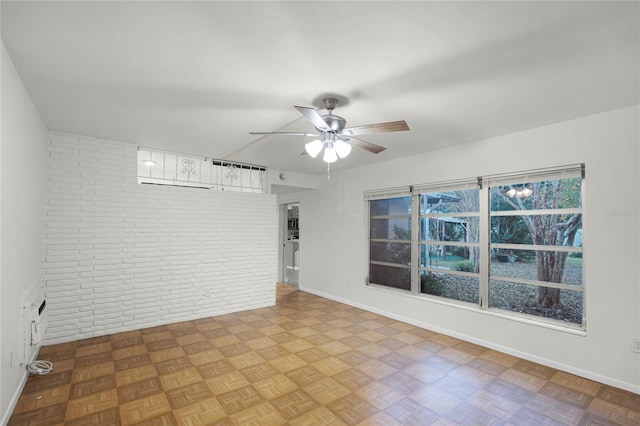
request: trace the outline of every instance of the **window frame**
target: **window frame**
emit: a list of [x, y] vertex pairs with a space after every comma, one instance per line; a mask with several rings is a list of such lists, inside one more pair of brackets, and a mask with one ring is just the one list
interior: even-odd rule
[[[418, 297], [455, 306], [466, 306], [476, 311], [494, 314], [511, 319], [521, 320], [550, 326], [554, 328], [586, 332], [587, 323], [586, 310], [586, 292], [584, 251], [585, 237], [585, 214], [584, 210], [586, 181], [584, 164], [572, 165], [464, 179], [364, 192], [367, 216], [367, 273], [364, 285], [374, 288], [398, 291], [399, 293]], [[411, 287], [409, 291], [371, 282], [369, 275], [371, 260], [370, 245], [372, 241], [370, 231], [372, 217], [369, 208], [371, 200], [393, 198], [400, 196], [411, 196]], [[421, 292], [420, 276], [424, 271], [442, 272], [444, 271], [420, 265], [420, 253], [423, 245], [434, 244], [446, 246], [478, 247], [478, 255], [479, 269], [478, 273], [448, 270], [444, 273], [455, 275], [477, 277], [479, 281], [479, 293], [477, 303], [470, 303]], [[581, 214], [582, 246], [570, 246], [492, 243], [491, 238], [491, 218], [498, 216], [527, 216], [537, 214], [551, 215], [562, 214]], [[557, 288], [563, 291], [576, 291], [582, 293], [582, 319], [581, 324], [525, 313], [515, 312], [505, 309], [491, 306], [490, 291], [492, 280], [507, 282], [512, 282], [540, 287]], [[571, 252], [580, 252], [582, 257], [580, 284], [557, 283], [519, 278], [513, 278], [491, 275], [492, 249], [529, 250], [541, 251], [541, 246], [546, 251]], [[529, 210], [491, 211], [491, 188], [509, 184], [522, 184], [547, 180], [567, 179], [568, 178], [580, 178], [580, 197], [581, 203], [579, 207]], [[420, 228], [422, 217], [479, 217], [479, 234], [477, 243], [428, 240], [421, 240]], [[479, 212], [451, 213], [421, 213], [420, 198], [422, 194], [468, 189], [475, 186], [479, 192]]]

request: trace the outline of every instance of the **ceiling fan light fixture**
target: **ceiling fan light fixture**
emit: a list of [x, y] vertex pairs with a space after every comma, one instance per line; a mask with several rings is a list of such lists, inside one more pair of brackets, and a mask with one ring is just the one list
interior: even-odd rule
[[350, 144], [341, 139], [337, 139], [334, 144], [334, 147], [338, 157], [342, 159], [343, 158], [347, 157], [351, 151], [352, 148]]
[[306, 144], [305, 145], [305, 149], [308, 155], [312, 157], [312, 158], [316, 158], [317, 156], [322, 150], [324, 146], [323, 142], [319, 140], [315, 140]]
[[327, 163], [332, 163], [336, 161], [337, 161], [338, 157], [336, 151], [336, 150], [331, 142], [327, 142], [325, 148], [323, 157], [323, 161]]

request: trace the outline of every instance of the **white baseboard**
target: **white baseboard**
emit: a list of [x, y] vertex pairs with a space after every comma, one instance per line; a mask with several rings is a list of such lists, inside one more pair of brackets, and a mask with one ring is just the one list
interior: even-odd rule
[[632, 383], [625, 382], [568, 365], [543, 358], [524, 352], [500, 345], [471, 336], [459, 333], [423, 322], [407, 317], [383, 310], [375, 308], [330, 294], [305, 287], [300, 286], [299, 290], [342, 303], [416, 326], [422, 328], [453, 337], [476, 344], [533, 362], [575, 375], [581, 377], [628, 391], [640, 395], [640, 386]]

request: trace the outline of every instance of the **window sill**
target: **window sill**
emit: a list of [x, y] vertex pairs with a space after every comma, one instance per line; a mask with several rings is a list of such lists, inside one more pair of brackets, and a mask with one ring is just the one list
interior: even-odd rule
[[562, 332], [578, 336], [586, 337], [586, 329], [577, 325], [563, 324], [552, 320], [548, 320], [523, 314], [508, 314], [495, 310], [483, 310], [465, 302], [460, 302], [452, 300], [448, 300], [433, 296], [422, 294], [415, 294], [404, 290], [392, 288], [374, 284], [367, 284], [366, 287], [376, 291], [393, 294], [454, 308], [511, 321]]

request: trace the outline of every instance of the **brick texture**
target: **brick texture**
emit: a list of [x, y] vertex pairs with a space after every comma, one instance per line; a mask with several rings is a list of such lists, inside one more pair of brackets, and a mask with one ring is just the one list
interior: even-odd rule
[[137, 145], [115, 141], [52, 133], [49, 143], [49, 183], [45, 222], [43, 274], [47, 292], [48, 324], [45, 343], [50, 344], [267, 306], [274, 305], [277, 259], [277, 206], [275, 195], [230, 192], [158, 185], [137, 184]]

